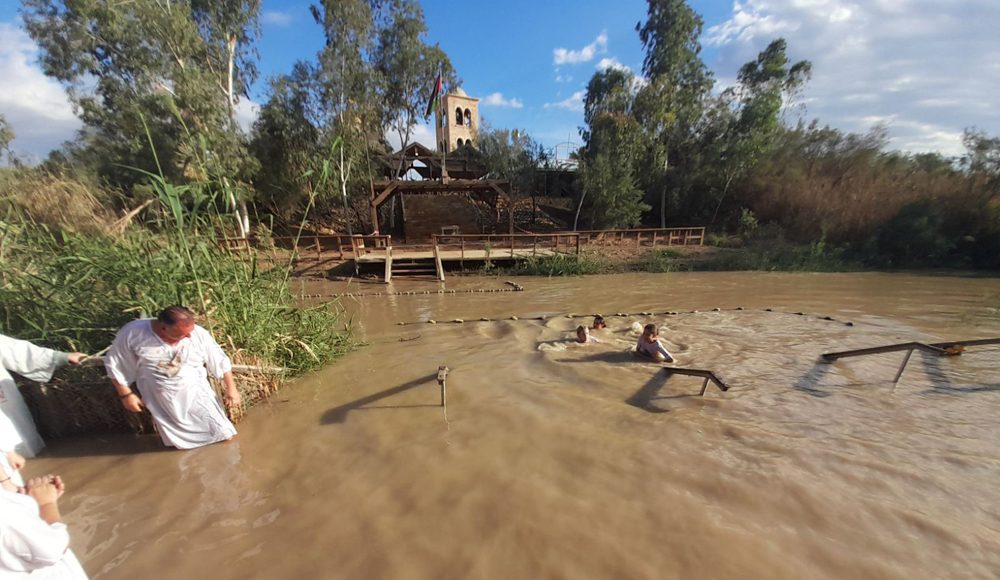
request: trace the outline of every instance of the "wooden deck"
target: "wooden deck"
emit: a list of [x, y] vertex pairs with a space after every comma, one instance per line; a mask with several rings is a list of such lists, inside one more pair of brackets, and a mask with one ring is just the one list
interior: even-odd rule
[[[541, 248], [512, 249], [507, 248], [488, 251], [481, 249], [453, 250], [439, 250], [438, 255], [439, 259], [444, 262], [477, 261], [515, 259], [522, 259], [560, 254], [566, 254], [551, 249]], [[435, 258], [434, 250], [430, 249], [412, 249], [405, 246], [397, 246], [392, 248], [391, 253], [392, 260], [408, 259], [419, 260], [430, 260]], [[383, 263], [387, 261], [387, 252], [376, 250], [355, 258], [357, 262], [366, 264], [375, 263]]]

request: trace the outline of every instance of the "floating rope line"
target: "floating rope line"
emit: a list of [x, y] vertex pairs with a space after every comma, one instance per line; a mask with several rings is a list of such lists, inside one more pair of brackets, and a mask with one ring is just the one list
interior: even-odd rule
[[[546, 315], [531, 317], [519, 317], [515, 315], [499, 318], [482, 317], [475, 321], [470, 320], [469, 322], [524, 321], [544, 321], [559, 318], [571, 319], [584, 318], [592, 318], [600, 315], [606, 318], [624, 318], [646, 316], [675, 316], [715, 312], [751, 311], [741, 307], [727, 309], [715, 308], [708, 310], [672, 311], [653, 312], [648, 311], [633, 313], [627, 313], [619, 312], [611, 314], [578, 314], [572, 313], [561, 315]], [[802, 312], [786, 312], [776, 311], [771, 308], [765, 308], [757, 311], [798, 316], [839, 323], [852, 328], [855, 324], [850, 321], [841, 321], [829, 316], [812, 315]], [[397, 326], [405, 326], [423, 324], [434, 324], [443, 323], [464, 324], [466, 320], [459, 318], [449, 320], [441, 320], [430, 319], [422, 321], [397, 322]]]
[[368, 292], [325, 294], [300, 294], [299, 298], [348, 298], [371, 297], [396, 296], [440, 295], [451, 294], [484, 293], [499, 293], [518, 292], [523, 291], [523, 287], [518, 286], [507, 288], [469, 289], [454, 289], [448, 290], [444, 289], [434, 290], [395, 292]]

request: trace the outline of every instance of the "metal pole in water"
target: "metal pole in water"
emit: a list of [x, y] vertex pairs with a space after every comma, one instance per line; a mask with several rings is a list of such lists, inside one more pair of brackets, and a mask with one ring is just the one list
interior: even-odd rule
[[913, 352], [913, 349], [909, 349], [901, 365], [893, 381], [894, 385], [898, 383]]
[[446, 407], [446, 381], [447, 375], [450, 369], [446, 366], [442, 365], [438, 368], [437, 380], [440, 386], [441, 404], [442, 407]]

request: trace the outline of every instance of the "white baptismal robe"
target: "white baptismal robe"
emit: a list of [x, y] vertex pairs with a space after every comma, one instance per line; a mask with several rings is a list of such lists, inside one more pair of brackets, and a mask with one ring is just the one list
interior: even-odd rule
[[61, 523], [49, 524], [40, 518], [38, 503], [29, 496], [0, 489], [0, 579], [15, 579], [86, 580], [87, 576], [69, 546], [69, 536], [66, 526]]
[[140, 319], [127, 324], [120, 329], [105, 359], [105, 364], [109, 377], [124, 385], [136, 384], [144, 405], [148, 408], [164, 443], [182, 449], [194, 448], [229, 439], [236, 435], [236, 429], [226, 416], [208, 380], [208, 371], [218, 379], [232, 369], [231, 362], [209, 332], [196, 325], [190, 336], [170, 346], [152, 331], [151, 319]]
[[28, 379], [40, 382], [48, 381], [57, 367], [64, 363], [65, 354], [0, 334], [0, 450], [4, 453], [15, 450], [27, 457], [33, 457], [44, 448], [45, 444], [38, 432], [27, 406], [14, 380], [8, 371], [12, 371]]

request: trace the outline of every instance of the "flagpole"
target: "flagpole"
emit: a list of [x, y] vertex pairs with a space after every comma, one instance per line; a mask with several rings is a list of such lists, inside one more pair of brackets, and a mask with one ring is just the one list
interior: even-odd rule
[[[442, 148], [442, 169], [441, 178], [442, 184], [445, 184], [449, 178], [447, 171], [447, 151], [450, 144], [447, 130], [444, 131], [445, 135], [444, 145]], [[438, 106], [440, 115], [442, 113], [442, 118], [445, 122], [445, 130], [450, 124], [451, 120], [443, 116], [448, 114], [447, 110], [442, 111], [445, 99], [443, 93], [440, 97]], [[442, 93], [444, 92], [442, 84]]]

